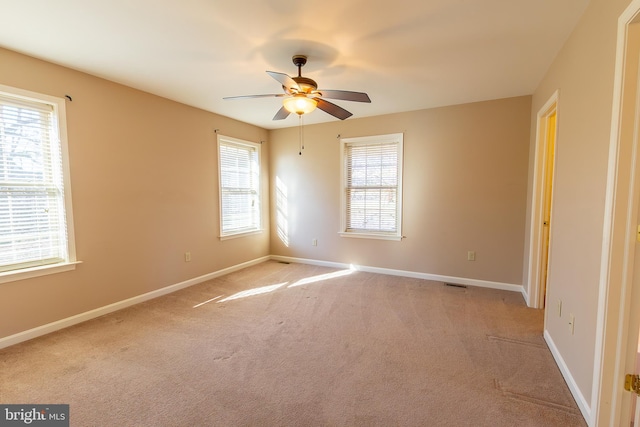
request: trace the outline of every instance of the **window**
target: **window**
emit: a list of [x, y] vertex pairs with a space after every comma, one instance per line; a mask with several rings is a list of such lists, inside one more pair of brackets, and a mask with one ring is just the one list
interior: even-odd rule
[[67, 157], [65, 117], [65, 104], [63, 99], [45, 96], [0, 85], [0, 273], [4, 278], [14, 272], [24, 273], [36, 266], [41, 273], [29, 274], [33, 276], [55, 272], [43, 270], [42, 266], [66, 266], [61, 271], [72, 269], [75, 262], [75, 254]]
[[221, 220], [220, 229], [220, 238], [234, 237], [250, 233], [261, 231], [260, 174], [260, 144], [253, 143], [219, 135], [218, 140]]
[[397, 240], [401, 240], [402, 172], [403, 133], [367, 137], [341, 139], [343, 169], [342, 174], [343, 202], [341, 235], [345, 236]]

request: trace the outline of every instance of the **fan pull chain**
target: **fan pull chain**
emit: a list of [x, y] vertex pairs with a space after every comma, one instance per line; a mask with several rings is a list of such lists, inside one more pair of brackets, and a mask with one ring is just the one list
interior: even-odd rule
[[303, 116], [301, 113], [299, 116], [299, 140], [300, 148], [299, 155], [302, 155], [302, 150], [304, 150], [304, 142], [303, 137], [304, 139], [303, 126]]

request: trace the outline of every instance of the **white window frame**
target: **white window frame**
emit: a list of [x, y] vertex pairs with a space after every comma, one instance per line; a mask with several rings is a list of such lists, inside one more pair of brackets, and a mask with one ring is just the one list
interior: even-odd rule
[[[402, 207], [403, 147], [403, 133], [389, 134], [363, 137], [343, 138], [340, 141], [341, 165], [341, 228], [339, 235], [343, 237], [349, 237], [388, 240], [394, 240], [398, 241], [402, 239]], [[346, 163], [348, 146], [361, 145], [389, 144], [390, 143], [396, 144], [398, 159], [397, 169], [396, 226], [396, 230], [392, 232], [357, 230], [348, 230], [347, 208], [348, 209], [347, 197], [348, 191], [348, 168]]]
[[[220, 216], [219, 225], [219, 239], [223, 240], [240, 237], [263, 232], [262, 223], [262, 196], [261, 192], [262, 182], [261, 144], [243, 140], [218, 134], [217, 139], [218, 167], [219, 189], [219, 212]], [[255, 203], [257, 203], [257, 209], [255, 221], [251, 226], [231, 231], [224, 231], [224, 225], [223, 220], [224, 216], [223, 193], [230, 190], [223, 188], [221, 153], [221, 145], [231, 146], [255, 151], [257, 155], [257, 171], [254, 172], [258, 179], [254, 186], [253, 190], [256, 198]]]
[[64, 254], [58, 262], [43, 263], [33, 262], [25, 266], [18, 266], [14, 269], [10, 269], [0, 272], [0, 283], [9, 282], [52, 274], [75, 269], [76, 264], [80, 263], [76, 258], [76, 254], [72, 207], [71, 189], [66, 120], [66, 107], [64, 98], [54, 97], [8, 86], [0, 85], [0, 94], [6, 98], [11, 98], [18, 102], [36, 103], [49, 106], [53, 113], [53, 121], [52, 138], [53, 142], [58, 142], [59, 156], [59, 166], [54, 173], [61, 173], [62, 188], [60, 189], [62, 210], [60, 220], [65, 222], [66, 232], [66, 249]]

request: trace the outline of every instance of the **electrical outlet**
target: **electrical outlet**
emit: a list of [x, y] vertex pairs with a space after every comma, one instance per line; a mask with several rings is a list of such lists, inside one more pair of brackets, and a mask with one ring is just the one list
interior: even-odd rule
[[315, 237], [313, 240], [312, 238], [312, 244], [313, 246], [317, 246], [318, 245], [318, 241]]
[[475, 261], [476, 254], [475, 251], [468, 251], [467, 256], [467, 260], [470, 261]]
[[185, 252], [184, 256], [185, 260], [185, 262], [190, 262], [191, 260], [191, 253], [189, 252]]

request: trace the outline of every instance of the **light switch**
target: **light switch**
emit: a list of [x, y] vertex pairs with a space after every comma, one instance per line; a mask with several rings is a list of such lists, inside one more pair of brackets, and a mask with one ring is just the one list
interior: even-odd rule
[[557, 308], [558, 316], [561, 317], [562, 317], [562, 302], [563, 301], [559, 300], [557, 302]]

